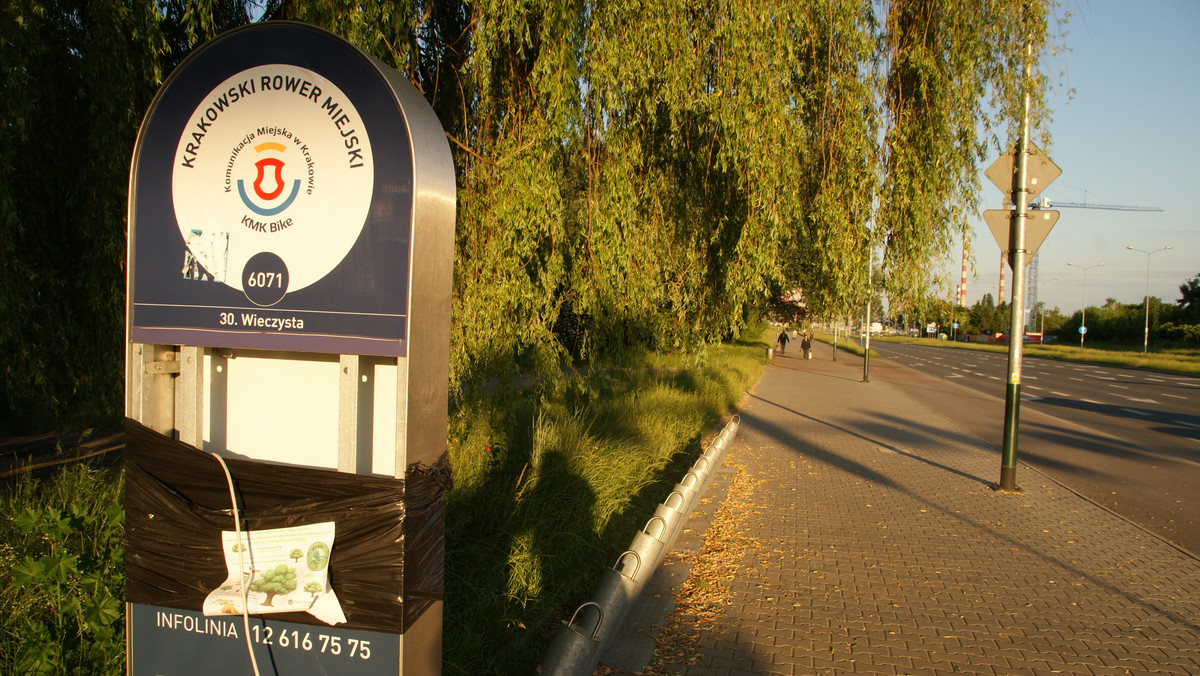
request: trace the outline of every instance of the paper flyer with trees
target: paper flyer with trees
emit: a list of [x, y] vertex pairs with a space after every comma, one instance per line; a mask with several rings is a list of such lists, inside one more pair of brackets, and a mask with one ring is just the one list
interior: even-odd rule
[[326, 522], [294, 527], [243, 532], [240, 539], [234, 531], [222, 531], [222, 547], [229, 575], [224, 583], [206, 597], [203, 607], [204, 615], [211, 616], [243, 614], [243, 593], [247, 612], [254, 615], [285, 612], [306, 612], [331, 625], [347, 621], [335, 594], [328, 583], [329, 560], [334, 540], [335, 522]]

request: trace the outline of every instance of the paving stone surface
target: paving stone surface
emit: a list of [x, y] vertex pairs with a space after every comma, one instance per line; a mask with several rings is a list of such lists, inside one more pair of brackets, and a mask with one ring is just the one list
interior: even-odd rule
[[741, 526], [762, 544], [743, 558], [739, 574], [728, 584], [731, 601], [716, 629], [703, 633], [701, 654], [694, 664], [664, 666], [665, 672], [690, 676], [758, 674], [1200, 674], [1200, 561], [1023, 464], [1018, 467], [1019, 495], [991, 489], [1000, 472], [999, 451], [903, 395], [882, 376], [862, 384], [861, 359], [832, 360], [823, 344], [810, 361], [778, 354], [741, 409], [741, 427], [725, 463], [740, 465], [756, 484]]

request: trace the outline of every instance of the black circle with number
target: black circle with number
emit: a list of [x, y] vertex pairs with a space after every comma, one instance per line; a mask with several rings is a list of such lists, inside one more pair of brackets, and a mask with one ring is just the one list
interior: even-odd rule
[[271, 252], [261, 252], [251, 257], [243, 269], [241, 278], [243, 291], [249, 300], [258, 306], [270, 306], [279, 302], [287, 292], [289, 279], [288, 271], [285, 263], [279, 256]]

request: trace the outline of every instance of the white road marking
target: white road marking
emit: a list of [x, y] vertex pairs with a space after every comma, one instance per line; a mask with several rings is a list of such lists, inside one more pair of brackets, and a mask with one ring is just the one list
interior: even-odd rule
[[1150, 413], [1134, 409], [1123, 408], [1120, 410], [1130, 413], [1142, 416], [1149, 416]]
[[1153, 404], [1157, 405], [1159, 403], [1156, 401], [1151, 399], [1131, 398], [1126, 397], [1126, 400], [1135, 402]]
[[1171, 421], [1175, 424], [1181, 425], [1193, 428], [1200, 429], [1200, 425], [1195, 424], [1185, 421], [1174, 420], [1176, 421]]

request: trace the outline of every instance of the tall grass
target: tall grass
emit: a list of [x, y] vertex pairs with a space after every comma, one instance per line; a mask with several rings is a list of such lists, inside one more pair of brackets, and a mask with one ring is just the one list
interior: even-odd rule
[[562, 617], [587, 598], [601, 572], [613, 562], [691, 463], [704, 433], [729, 411], [762, 371], [765, 361], [765, 342], [714, 347], [700, 360], [658, 355], [623, 367], [597, 368], [561, 380], [533, 401], [513, 392], [461, 405], [453, 418], [450, 449], [455, 482], [447, 507], [444, 667], [445, 674], [532, 673]]
[[0, 497], [4, 517], [0, 525], [0, 674], [117, 674], [124, 666], [123, 605], [124, 592], [123, 547], [123, 476], [117, 471], [98, 469], [81, 462], [63, 467], [39, 480], [28, 474], [4, 486]]

